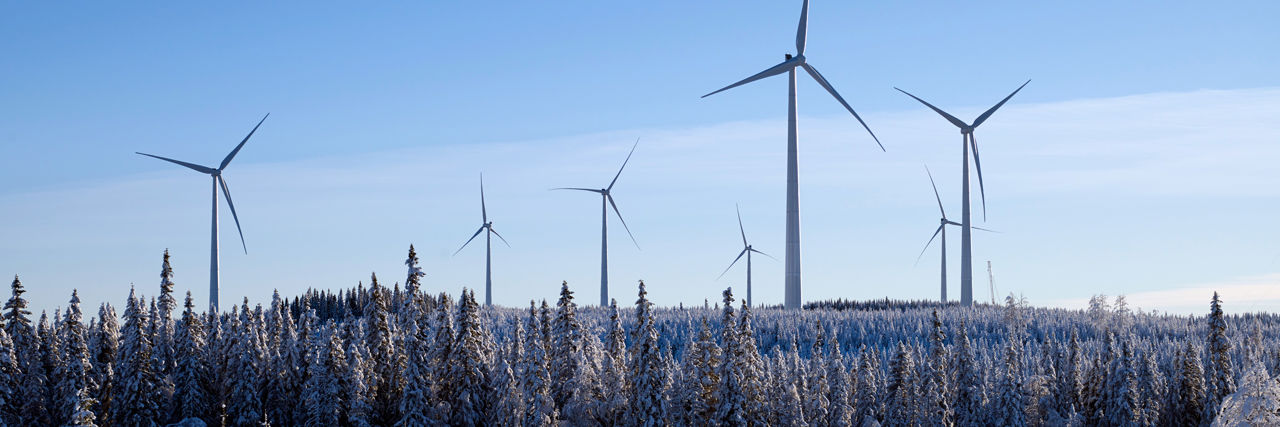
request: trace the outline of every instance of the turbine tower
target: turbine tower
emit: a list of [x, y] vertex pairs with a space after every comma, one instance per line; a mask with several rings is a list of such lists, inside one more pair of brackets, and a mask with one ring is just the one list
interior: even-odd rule
[[951, 123], [959, 128], [962, 135], [963, 157], [962, 180], [962, 213], [961, 294], [961, 303], [966, 306], [972, 306], [973, 302], [972, 285], [972, 268], [971, 225], [970, 204], [969, 149], [973, 149], [973, 160], [978, 176], [982, 201], [984, 220], [986, 215], [985, 204], [985, 194], [976, 139], [973, 134], [974, 130], [985, 121], [998, 109], [1030, 82], [1030, 79], [998, 103], [977, 117], [972, 124], [968, 124], [921, 99], [901, 89], [896, 89], [925, 105], [945, 118]]
[[729, 89], [786, 72], [789, 84], [788, 112], [786, 223], [785, 282], [785, 308], [791, 310], [801, 309], [801, 275], [798, 176], [798, 151], [796, 69], [801, 67], [820, 85], [851, 113], [884, 151], [883, 146], [864, 121], [805, 57], [805, 51], [807, 28], [808, 0], [804, 0], [796, 37], [797, 55], [786, 54], [783, 62], [754, 75], [703, 96], [704, 98]]
[[491, 235], [496, 236], [505, 244], [510, 247], [509, 243], [498, 233], [493, 228], [493, 222], [488, 220], [485, 204], [483, 180], [483, 176], [481, 173], [480, 190], [482, 213], [482, 224], [479, 228], [453, 255], [455, 256], [482, 232], [487, 231], [486, 236], [486, 260], [485, 274], [486, 306], [492, 306], [491, 293]]
[[613, 198], [611, 191], [628, 162], [638, 143], [639, 139], [637, 139], [616, 175], [606, 188], [598, 189], [571, 187], [554, 188], [553, 190], [574, 190], [591, 192], [600, 194], [602, 198], [602, 232], [601, 255], [601, 279], [600, 302], [601, 307], [609, 306], [608, 289], [607, 239], [607, 217], [608, 208], [611, 207], [622, 224], [638, 250], [638, 244], [621, 215]]
[[230, 193], [222, 173], [232, 160], [267, 117], [268, 113], [260, 121], [249, 133], [222, 161], [216, 169], [204, 166], [140, 152], [135, 153], [173, 163], [212, 176], [212, 200], [210, 286], [210, 313], [216, 313], [218, 309], [219, 279], [219, 253], [218, 192], [220, 187], [232, 214], [241, 240], [243, 250], [247, 255], [247, 248]]
[[[929, 177], [941, 215], [940, 224], [931, 238], [926, 244], [917, 258], [916, 263], [918, 263], [933, 241], [941, 235], [940, 247], [941, 255], [941, 292], [940, 301], [944, 303], [947, 301], [947, 278], [946, 255], [946, 237], [945, 228], [947, 225], [960, 226], [963, 224], [952, 221], [947, 218], [935, 183], [926, 165], [926, 171]], [[973, 227], [974, 229], [991, 232], [996, 231], [977, 227]]]
[[749, 244], [745, 236], [745, 232], [742, 223], [740, 212], [735, 205], [735, 208], [738, 212], [738, 220], [743, 241], [744, 246], [742, 250], [731, 264], [720, 275], [717, 280], [725, 275], [744, 255], [747, 257], [746, 272], [746, 285], [747, 291], [746, 302], [749, 307], [753, 306], [752, 295], [751, 264], [752, 266], [751, 253], [757, 253], [775, 260], [777, 259], [756, 249]]

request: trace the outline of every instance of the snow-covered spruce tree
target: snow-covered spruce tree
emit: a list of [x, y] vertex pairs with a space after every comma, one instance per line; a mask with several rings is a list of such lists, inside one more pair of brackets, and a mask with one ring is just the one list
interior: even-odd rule
[[87, 345], [85, 327], [83, 323], [78, 292], [74, 290], [61, 327], [61, 347], [58, 351], [63, 355], [63, 362], [56, 366], [53, 377], [56, 381], [54, 405], [56, 409], [55, 422], [63, 422], [70, 419], [77, 410], [76, 405], [81, 399], [81, 393], [96, 389], [91, 376], [92, 369], [90, 353]]
[[[518, 357], [510, 357], [522, 351], [513, 345], [505, 352], [508, 356], [496, 358], [496, 363], [489, 375], [490, 388], [494, 393], [496, 401], [485, 422], [486, 425], [503, 426], [513, 426], [520, 425], [523, 417], [524, 403], [520, 389], [509, 361], [518, 360]], [[519, 328], [519, 320], [514, 323]]]
[[703, 316], [698, 333], [698, 338], [685, 352], [685, 376], [683, 399], [686, 405], [687, 417], [691, 423], [701, 420], [713, 420], [719, 403], [717, 389], [720, 381], [718, 368], [722, 365], [722, 352], [715, 340], [707, 319]]
[[173, 310], [178, 306], [173, 295], [174, 286], [173, 277], [173, 270], [170, 264], [168, 248], [164, 252], [161, 273], [160, 293], [157, 302], [157, 317], [152, 320], [155, 340], [155, 351], [154, 356], [160, 363], [157, 367], [157, 372], [162, 376], [167, 376], [171, 374], [175, 365], [173, 341], [174, 328], [172, 317]]
[[937, 310], [933, 310], [931, 316], [931, 330], [929, 338], [929, 356], [925, 365], [928, 374], [923, 394], [928, 400], [921, 404], [926, 413], [922, 415], [927, 423], [934, 425], [949, 426], [954, 424], [954, 392], [950, 378], [949, 362], [950, 356], [945, 342], [946, 338]]
[[1110, 410], [1109, 405], [1112, 400], [1113, 392], [1109, 386], [1113, 368], [1119, 352], [1112, 332], [1108, 331], [1104, 334], [1101, 353], [1090, 368], [1082, 400], [1083, 405], [1079, 410], [1086, 420], [1086, 424], [1097, 425], [1107, 422]]
[[157, 423], [163, 424], [167, 422], [170, 413], [172, 394], [173, 390], [171, 378], [164, 370], [165, 362], [161, 360], [158, 348], [162, 345], [159, 334], [160, 330], [159, 325], [161, 321], [156, 299], [152, 298], [149, 302], [148, 319], [149, 334], [152, 339], [153, 348], [151, 365], [155, 373], [157, 386], [156, 393], [157, 405], [159, 409]]
[[1124, 426], [1139, 425], [1141, 411], [1137, 386], [1137, 374], [1134, 368], [1134, 358], [1130, 344], [1131, 339], [1122, 340], [1120, 354], [1113, 360], [1107, 380], [1108, 398], [1106, 409], [1107, 424], [1117, 426]]
[[821, 322], [815, 322], [816, 334], [807, 368], [805, 371], [807, 375], [805, 383], [806, 387], [804, 406], [805, 417], [812, 426], [826, 426], [829, 420], [831, 403], [830, 398], [831, 388], [827, 370], [825, 327]]
[[611, 299], [608, 330], [605, 337], [603, 353], [601, 364], [601, 382], [609, 386], [603, 388], [602, 417], [606, 420], [604, 424], [617, 424], [621, 422], [625, 414], [625, 410], [630, 400], [625, 387], [617, 386], [627, 383], [626, 369], [628, 362], [625, 341], [625, 332], [622, 326], [616, 301]]
[[[583, 337], [580, 351], [573, 355], [577, 367], [574, 376], [568, 381], [568, 387], [570, 394], [561, 416], [577, 425], [599, 425], [605, 422], [605, 408], [603, 404], [603, 385], [600, 381], [601, 366], [600, 361], [603, 353], [602, 344], [594, 334], [589, 333]], [[665, 401], [670, 401], [669, 395]], [[670, 390], [669, 384], [665, 389]], [[668, 361], [669, 357], [663, 360]]]
[[447, 397], [452, 395], [456, 386], [456, 379], [450, 376], [450, 361], [453, 356], [455, 341], [455, 333], [453, 313], [450, 311], [455, 307], [449, 294], [441, 293], [435, 312], [436, 316], [434, 323], [434, 337], [431, 352], [433, 387], [432, 393], [437, 401], [434, 418], [447, 421], [451, 411]]
[[[418, 323], [420, 305], [411, 297], [406, 304], [406, 313], [402, 313], [402, 322], [400, 340], [405, 356], [405, 368], [400, 377], [402, 382], [399, 409], [401, 417], [397, 422], [396, 426], [417, 426], [445, 422], [434, 418], [434, 409], [435, 397], [432, 392], [431, 359], [432, 342], [427, 329], [431, 326], [426, 322]], [[411, 247], [411, 261], [415, 257]]]
[[12, 407], [7, 409], [16, 413], [20, 425], [46, 425], [52, 422], [49, 412], [49, 403], [47, 399], [48, 380], [40, 350], [40, 340], [29, 317], [31, 312], [27, 310], [28, 302], [21, 296], [26, 290], [16, 274], [11, 286], [12, 296], [5, 304], [3, 317], [5, 321], [5, 329], [13, 341], [19, 372], [19, 393], [23, 398], [12, 403]]
[[1147, 351], [1140, 359], [1140, 364], [1137, 368], [1138, 374], [1138, 395], [1140, 399], [1141, 408], [1139, 420], [1139, 424], [1144, 426], [1157, 425], [1161, 420], [1166, 408], [1162, 405], [1166, 400], [1165, 396], [1168, 392], [1168, 386], [1163, 373], [1151, 351]]
[[306, 409], [305, 425], [326, 426], [334, 426], [339, 424], [345, 397], [338, 377], [347, 371], [345, 356], [341, 343], [332, 327], [323, 327], [316, 325], [317, 330], [312, 333], [308, 346], [308, 377], [304, 385], [302, 407]]
[[1280, 426], [1280, 381], [1270, 377], [1263, 362], [1252, 356], [1253, 361], [1248, 366], [1241, 380], [1239, 388], [1233, 393], [1225, 397], [1221, 404], [1221, 409], [1212, 423], [1212, 427], [1227, 426]]
[[485, 375], [489, 370], [493, 344], [483, 329], [479, 313], [480, 308], [474, 297], [474, 291], [464, 290], [460, 301], [457, 322], [457, 335], [454, 345], [454, 351], [450, 360], [450, 376], [456, 383], [452, 394], [446, 397], [450, 403], [450, 424], [457, 426], [471, 426], [483, 424], [484, 415], [489, 409], [492, 392], [488, 387]]
[[986, 404], [986, 398], [982, 375], [977, 364], [968, 334], [966, 321], [962, 320], [957, 331], [954, 368], [957, 373], [956, 386], [956, 416], [958, 425], [982, 425], [987, 418], [985, 410]]
[[751, 400], [746, 383], [746, 362], [742, 347], [742, 340], [738, 335], [740, 331], [736, 326], [737, 322], [733, 306], [734, 299], [730, 287], [723, 292], [722, 327], [721, 343], [723, 350], [723, 357], [721, 361], [717, 391], [718, 406], [715, 417], [722, 425], [746, 425], [752, 417], [749, 413]]
[[148, 315], [144, 314], [143, 301], [136, 297], [131, 289], [124, 316], [125, 322], [121, 330], [120, 347], [115, 369], [118, 374], [118, 382], [115, 386], [112, 407], [113, 425], [130, 426], [156, 426], [160, 410], [157, 393], [158, 377], [152, 366], [152, 350]]
[[1204, 422], [1206, 397], [1205, 382], [1201, 363], [1200, 350], [1194, 346], [1192, 342], [1188, 341], [1179, 361], [1179, 383], [1175, 393], [1177, 395], [1176, 404], [1170, 415], [1171, 425], [1188, 426], [1198, 426]]
[[241, 305], [239, 327], [232, 331], [234, 346], [228, 360], [228, 374], [226, 387], [229, 391], [227, 403], [227, 422], [232, 425], [240, 426], [261, 425], [265, 419], [261, 399], [261, 361], [265, 350], [260, 334], [262, 329], [260, 316], [256, 316], [249, 308], [247, 297]]
[[180, 321], [174, 331], [174, 359], [176, 364], [173, 376], [174, 390], [174, 413], [171, 419], [201, 418], [210, 426], [215, 421], [210, 415], [206, 384], [211, 380], [205, 358], [205, 331], [201, 315], [195, 312], [191, 294], [188, 290], [184, 303], [184, 310]]
[[838, 341], [830, 347], [830, 354], [827, 358], [827, 371], [830, 378], [830, 425], [836, 427], [849, 427], [853, 426], [855, 410], [853, 406], [853, 381], [846, 367], [843, 354]]
[[572, 392], [570, 383], [578, 368], [576, 359], [581, 351], [582, 335], [581, 326], [576, 317], [577, 307], [573, 300], [573, 294], [566, 281], [562, 283], [559, 299], [556, 304], [557, 308], [556, 316], [552, 326], [552, 345], [550, 349], [550, 355], [552, 360], [556, 361], [552, 368], [552, 386], [553, 398], [558, 410], [564, 413], [564, 408]]
[[1014, 342], [1012, 338], [1005, 343], [1005, 355], [1002, 366], [999, 372], [1000, 378], [992, 402], [992, 420], [995, 425], [1006, 426], [1023, 426], [1028, 424], [1026, 413], [1026, 398], [1023, 393], [1024, 379], [1021, 370], [1021, 364], [1020, 343]]
[[96, 427], [95, 421], [96, 417], [92, 410], [92, 408], [96, 402], [85, 389], [79, 389], [73, 396], [72, 412], [64, 426], [69, 427]]
[[796, 426], [809, 426], [802, 409], [803, 405], [795, 384], [784, 380], [781, 388], [786, 389], [777, 398], [782, 399], [778, 410], [773, 412], [777, 413], [779, 425]]
[[744, 375], [743, 384], [747, 399], [746, 407], [750, 422], [756, 425], [763, 424], [763, 409], [765, 402], [764, 385], [761, 380], [764, 373], [764, 363], [757, 345], [757, 340], [753, 325], [752, 308], [743, 300], [740, 305], [741, 315], [737, 323], [738, 350], [741, 355], [743, 363], [741, 365]]
[[636, 323], [632, 332], [631, 363], [628, 370], [631, 381], [628, 383], [634, 397], [629, 412], [630, 424], [647, 427], [665, 424], [666, 416], [663, 398], [665, 391], [666, 374], [660, 361], [657, 332], [652, 312], [652, 305], [647, 298], [644, 282], [640, 280], [636, 310]]
[[395, 423], [399, 418], [399, 371], [395, 332], [392, 325], [389, 303], [389, 295], [385, 288], [378, 283], [376, 275], [371, 275], [371, 283], [368, 293], [369, 300], [363, 309], [367, 328], [364, 339], [371, 357], [367, 362], [369, 370], [366, 372], [374, 403], [374, 413], [371, 419], [374, 424], [385, 425]]
[[15, 408], [17, 401], [21, 400], [19, 385], [19, 374], [17, 358], [13, 343], [7, 332], [0, 328], [0, 424], [5, 426], [20, 425]]
[[1055, 391], [1057, 401], [1056, 410], [1065, 417], [1073, 408], [1077, 411], [1083, 407], [1083, 395], [1085, 391], [1085, 361], [1078, 334], [1076, 330], [1072, 328], [1069, 340], [1066, 346], [1066, 352], [1059, 352], [1064, 359], [1058, 364], [1062, 367], [1057, 371], [1056, 384], [1057, 389]]
[[109, 424], [114, 390], [114, 384], [116, 380], [115, 365], [116, 357], [119, 346], [119, 327], [116, 312], [110, 304], [102, 303], [99, 309], [98, 319], [92, 330], [91, 351], [93, 355], [93, 373], [94, 381], [98, 386], [94, 397], [97, 403], [95, 408], [99, 424]]
[[1206, 409], [1209, 415], [1216, 414], [1219, 403], [1227, 395], [1233, 393], [1235, 389], [1234, 378], [1234, 367], [1230, 356], [1231, 344], [1227, 336], [1227, 323], [1222, 309], [1219, 294], [1215, 292], [1211, 302], [1210, 313], [1207, 319], [1208, 323], [1208, 333], [1205, 366], [1207, 404]]
[[410, 296], [409, 301], [416, 301], [419, 297], [419, 291], [421, 284], [421, 278], [425, 276], [425, 272], [419, 267], [419, 259], [412, 244], [409, 247], [407, 258], [405, 264], [407, 268], [406, 287], [406, 293]]
[[854, 424], [860, 426], [872, 422], [877, 422], [884, 414], [883, 408], [880, 407], [878, 397], [883, 391], [881, 375], [882, 371], [879, 359], [874, 357], [874, 350], [870, 350], [864, 343], [860, 348], [857, 362], [858, 368], [855, 373], [854, 402], [853, 406], [855, 411]]
[[294, 417], [295, 409], [300, 398], [301, 376], [298, 375], [299, 367], [305, 368], [305, 365], [295, 365], [291, 363], [293, 348], [296, 344], [296, 331], [291, 312], [285, 302], [280, 296], [278, 291], [273, 290], [272, 304], [267, 312], [267, 356], [264, 367], [263, 403], [268, 421], [273, 425], [281, 426], [298, 424]]
[[524, 338], [525, 345], [524, 358], [521, 362], [521, 390], [526, 403], [523, 422], [524, 426], [551, 426], [557, 415], [551, 395], [549, 365], [546, 349], [540, 336], [541, 322], [534, 301], [530, 301], [529, 316], [525, 328], [531, 335]]
[[371, 391], [368, 386], [363, 353], [367, 351], [358, 340], [354, 340], [349, 346], [346, 353], [346, 371], [342, 375], [345, 381], [341, 381], [345, 387], [343, 394], [345, 398], [343, 425], [355, 427], [368, 427], [372, 426], [370, 419], [373, 411]]
[[894, 426], [913, 426], [922, 423], [918, 417], [919, 389], [917, 383], [917, 373], [913, 354], [910, 348], [900, 341], [895, 355], [890, 364], [889, 383], [886, 391], [889, 398], [889, 404], [885, 416], [885, 425]]

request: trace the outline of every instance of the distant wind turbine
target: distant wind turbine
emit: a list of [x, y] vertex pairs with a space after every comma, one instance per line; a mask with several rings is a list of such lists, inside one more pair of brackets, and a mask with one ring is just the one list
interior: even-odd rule
[[736, 87], [772, 76], [787, 73], [789, 82], [788, 119], [786, 221], [785, 282], [785, 308], [792, 310], [801, 309], [801, 278], [798, 179], [798, 148], [796, 74], [796, 68], [802, 68], [852, 114], [883, 150], [883, 146], [875, 135], [861, 118], [807, 59], [804, 55], [807, 33], [808, 0], [804, 0], [796, 37], [796, 57], [786, 53], [784, 61], [759, 73], [703, 96], [703, 98]]
[[984, 220], [986, 215], [985, 204], [985, 194], [976, 139], [973, 134], [974, 130], [985, 121], [998, 109], [1030, 82], [1030, 79], [998, 103], [977, 117], [972, 124], [968, 124], [921, 99], [899, 88], [896, 89], [925, 105], [945, 118], [951, 123], [959, 128], [963, 139], [962, 143], [964, 155], [962, 173], [962, 216], [961, 303], [966, 306], [972, 306], [972, 269], [971, 260], [972, 256], [971, 235], [969, 162], [969, 151], [972, 147], [974, 164], [977, 171], [982, 201]]
[[738, 215], [738, 220], [744, 247], [737, 257], [721, 274], [717, 279], [722, 277], [745, 255], [747, 258], [746, 263], [746, 285], [747, 293], [746, 300], [748, 306], [753, 306], [752, 297], [752, 291], [751, 268], [752, 264], [751, 257], [751, 253], [757, 253], [776, 260], [776, 258], [755, 249], [749, 244], [745, 236], [745, 232], [741, 218], [740, 211], [735, 205]]
[[222, 161], [216, 169], [191, 163], [139, 152], [135, 153], [142, 155], [174, 163], [211, 176], [213, 181], [212, 207], [210, 285], [210, 312], [215, 314], [218, 310], [219, 276], [219, 255], [218, 190], [221, 186], [222, 192], [233, 215], [242, 244], [243, 251], [247, 254], [247, 248], [230, 193], [222, 173], [232, 160], [267, 117], [268, 113], [260, 121], [249, 133]]
[[456, 255], [481, 233], [487, 230], [486, 237], [486, 263], [485, 274], [486, 306], [492, 305], [491, 296], [491, 235], [496, 236], [505, 244], [510, 247], [509, 243], [498, 233], [493, 228], [493, 222], [488, 220], [485, 204], [483, 179], [483, 175], [481, 174], [480, 192], [482, 209], [482, 226], [452, 255]]
[[602, 307], [609, 306], [608, 289], [607, 239], [607, 208], [611, 206], [633, 242], [639, 250], [638, 244], [621, 215], [613, 198], [611, 191], [638, 144], [638, 138], [616, 175], [606, 188], [598, 189], [570, 187], [555, 188], [552, 190], [576, 190], [596, 193], [602, 195], [602, 234], [601, 257], [601, 279], [600, 302]]
[[[935, 184], [930, 172], [926, 165], [926, 171], [929, 177], [941, 215], [940, 224], [931, 238], [926, 244], [917, 258], [916, 263], [918, 263], [934, 239], [941, 235], [940, 247], [941, 255], [941, 292], [940, 301], [945, 303], [947, 300], [947, 278], [946, 255], [946, 238], [945, 227], [948, 225], [961, 226], [961, 223], [957, 223], [948, 219]], [[972, 228], [990, 232], [996, 231], [977, 227]]]

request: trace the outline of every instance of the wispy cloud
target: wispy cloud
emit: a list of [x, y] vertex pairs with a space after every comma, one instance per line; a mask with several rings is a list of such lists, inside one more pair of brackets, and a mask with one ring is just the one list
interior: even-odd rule
[[[1208, 313], [1211, 296], [1217, 291], [1222, 301], [1224, 312], [1237, 313], [1272, 311], [1280, 304], [1280, 272], [1262, 275], [1236, 278], [1212, 283], [1202, 283], [1165, 290], [1138, 292], [1125, 295], [1127, 303], [1133, 308], [1171, 313], [1204, 315]], [[1073, 298], [1064, 300], [1050, 301], [1047, 305], [1073, 309], [1087, 309], [1089, 298]]]

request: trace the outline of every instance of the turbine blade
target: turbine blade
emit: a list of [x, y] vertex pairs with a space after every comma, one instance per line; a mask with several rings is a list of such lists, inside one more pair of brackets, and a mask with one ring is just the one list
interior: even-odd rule
[[510, 245], [494, 228], [490, 226], [488, 230], [500, 239], [506, 246], [510, 247]]
[[940, 233], [943, 231], [943, 227], [944, 226], [940, 225], [931, 238], [926, 244], [919, 255], [918, 255], [917, 259], [913, 265], [918, 265], [918, 263], [931, 244], [938, 235]]
[[640, 249], [637, 242], [619, 211], [615, 202], [611, 195], [605, 195], [613, 209], [618, 217], [620, 221], [624, 226], [624, 228], [637, 248]]
[[607, 190], [611, 190], [614, 185], [620, 176], [620, 175], [627, 164], [634, 151], [638, 145], [639, 138], [638, 137], [624, 162], [615, 176], [615, 177], [607, 188]]
[[807, 21], [809, 0], [804, 0], [801, 14], [798, 26], [796, 38], [796, 43], [797, 55], [803, 55], [806, 46], [807, 30]]
[[942, 203], [940, 199], [940, 196], [936, 187], [936, 183], [932, 177], [927, 165], [925, 165], [926, 170], [930, 180], [932, 188], [943, 218], [947, 217]]
[[724, 276], [732, 267], [734, 265], [747, 253], [747, 249], [744, 248], [730, 265], [718, 276], [716, 280], [718, 280]]
[[747, 240], [745, 236], [745, 233], [740, 214], [740, 210], [735, 203], [735, 208], [737, 211], [738, 221], [740, 226], [740, 230], [744, 246], [748, 246]]
[[221, 187], [223, 194], [232, 213], [242, 244], [242, 248], [247, 255], [247, 246], [245, 243], [242, 230], [238, 218], [229, 190], [224, 178], [219, 175], [216, 179], [217, 179]]
[[1022, 85], [1005, 98], [978, 117], [973, 124], [975, 128], [985, 121], [999, 108], [1003, 105], [1031, 81], [1030, 78]]
[[212, 174], [216, 170], [207, 167], [190, 163], [154, 155], [138, 152], [134, 153], [178, 164], [205, 174]]
[[947, 224], [952, 225], [959, 226], [963, 226], [963, 224], [954, 221], [948, 220], [947, 219]]
[[581, 188], [568, 188], [563, 187], [559, 188], [553, 188], [549, 190], [574, 190], [591, 192], [601, 194], [603, 194], [603, 191], [599, 189]]
[[485, 230], [485, 226], [481, 226], [471, 237], [452, 255], [455, 256], [471, 242], [478, 235]]
[[808, 63], [801, 64], [807, 72], [823, 87], [843, 106], [852, 114], [874, 139], [883, 151], [885, 150], [882, 144], [864, 121], [841, 96], [834, 88], [818, 71], [814, 66]]
[[487, 217], [487, 212], [485, 204], [484, 188], [483, 181], [483, 175], [481, 172], [480, 184], [480, 188], [482, 207], [482, 222], [488, 224]]
[[787, 71], [796, 66], [796, 60], [792, 59], [773, 66], [761, 72], [727, 86], [715, 91], [702, 96], [703, 99], [712, 95], [768, 77], [780, 74]]
[[976, 138], [972, 133], [969, 134], [970, 142], [973, 152], [977, 175], [980, 186], [980, 190], [983, 212], [983, 220], [986, 221], [986, 215], [987, 213], [985, 203], [985, 191], [983, 182], [983, 178], [978, 149], [976, 142]]
[[767, 257], [772, 259], [776, 261], [781, 261], [777, 259], [777, 258], [756, 249], [752, 248], [750, 251]]
[[994, 233], [1002, 233], [999, 231], [973, 226], [971, 226], [972, 229], [984, 231]]
[[258, 128], [265, 120], [269, 114], [268, 112], [251, 131], [224, 159], [221, 163], [218, 169], [221, 170], [226, 168], [227, 166]]
[[895, 87], [895, 89], [907, 95], [928, 107], [944, 117], [954, 125], [962, 129], [964, 129], [969, 126], [959, 119], [932, 105], [920, 98], [899, 88]]

